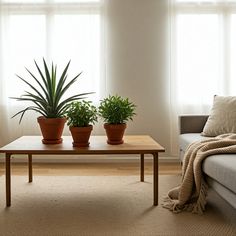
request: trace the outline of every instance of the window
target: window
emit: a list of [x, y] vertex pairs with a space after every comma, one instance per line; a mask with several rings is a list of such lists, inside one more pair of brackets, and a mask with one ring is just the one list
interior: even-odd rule
[[[1, 51], [1, 72], [2, 83], [5, 89], [2, 99], [2, 103], [7, 103], [10, 96], [16, 96], [22, 94], [24, 85], [15, 75], [15, 73], [23, 76], [28, 74], [23, 67], [26, 67], [35, 72], [34, 59], [41, 65], [43, 57], [50, 63], [53, 61], [58, 67], [63, 69], [70, 59], [71, 63], [68, 74], [71, 78], [82, 71], [83, 73], [79, 79], [78, 86], [73, 92], [96, 92], [92, 99], [97, 102], [100, 98], [101, 92], [100, 86], [101, 82], [102, 65], [101, 44], [101, 1], [97, 0], [15, 0], [0, 0], [1, 18], [1, 25], [0, 29], [1, 33], [0, 43]], [[12, 100], [10, 104], [16, 105], [17, 102]]]
[[236, 0], [174, 0], [172, 7], [172, 37], [171, 41], [172, 47], [172, 88], [174, 96], [173, 101], [177, 101], [176, 107], [178, 107], [178, 113], [208, 113], [215, 94], [222, 95], [236, 95], [236, 44]]

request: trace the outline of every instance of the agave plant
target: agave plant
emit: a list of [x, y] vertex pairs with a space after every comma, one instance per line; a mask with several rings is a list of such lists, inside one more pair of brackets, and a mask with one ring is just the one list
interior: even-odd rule
[[57, 67], [52, 62], [51, 71], [43, 58], [43, 70], [41, 70], [35, 60], [34, 62], [38, 72], [38, 76], [36, 76], [30, 71], [26, 68], [27, 72], [30, 74], [30, 78], [34, 80], [38, 86], [35, 86], [30, 82], [18, 75], [16, 76], [19, 78], [30, 88], [31, 88], [32, 92], [27, 91], [20, 97], [10, 97], [19, 101], [28, 101], [33, 103], [34, 105], [26, 107], [26, 108], [16, 113], [12, 118], [20, 115], [19, 123], [21, 122], [24, 115], [27, 111], [31, 110], [35, 111], [39, 113], [43, 116], [47, 118], [57, 118], [64, 117], [67, 111], [70, 102], [76, 100], [83, 99], [85, 95], [92, 94], [88, 93], [77, 94], [64, 99], [62, 98], [66, 91], [75, 83], [82, 72], [77, 75], [72, 79], [67, 82], [67, 72], [70, 64], [70, 60], [57, 81]]

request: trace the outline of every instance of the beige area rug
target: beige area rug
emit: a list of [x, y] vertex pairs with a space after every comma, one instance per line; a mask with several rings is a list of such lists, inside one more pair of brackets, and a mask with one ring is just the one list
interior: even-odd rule
[[[42, 236], [49, 236], [53, 235], [58, 236], [94, 236], [156, 236], [160, 235], [167, 236], [185, 236], [200, 235], [225, 236], [236, 235], [236, 212], [214, 192], [209, 192], [207, 210], [204, 215], [197, 215], [186, 212], [175, 214], [164, 208], [160, 205], [156, 207], [152, 206], [153, 200], [153, 188], [151, 175], [147, 177], [144, 183], [139, 182], [139, 176], [95, 176], [91, 177], [85, 176], [35, 176], [32, 184], [27, 183], [27, 177], [17, 176], [12, 176], [12, 206], [9, 208], [5, 208], [5, 177], [0, 177], [0, 235], [3, 236]], [[169, 176], [160, 176], [159, 183], [160, 200], [166, 194], [169, 189], [179, 184], [180, 176]]]

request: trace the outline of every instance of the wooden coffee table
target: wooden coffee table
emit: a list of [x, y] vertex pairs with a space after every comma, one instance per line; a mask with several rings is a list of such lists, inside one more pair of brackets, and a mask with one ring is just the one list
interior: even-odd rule
[[6, 205], [7, 207], [11, 206], [11, 156], [17, 154], [28, 154], [28, 174], [29, 182], [33, 182], [32, 161], [32, 155], [51, 155], [49, 154], [57, 155], [110, 155], [121, 154], [125, 157], [130, 154], [138, 154], [140, 157], [140, 181], [144, 182], [144, 154], [151, 154], [153, 157], [153, 192], [154, 196], [153, 203], [154, 206], [158, 205], [158, 152], [165, 152], [164, 148], [149, 136], [145, 135], [133, 135], [131, 136], [124, 136], [124, 143], [120, 145], [110, 145], [106, 143], [106, 136], [90, 136], [90, 146], [81, 148], [75, 147], [72, 146], [72, 140], [71, 136], [64, 136], [62, 144], [58, 144], [48, 145], [42, 144], [42, 136], [23, 136], [19, 138], [5, 146], [0, 149], [0, 153], [5, 153], [5, 164], [6, 186]]

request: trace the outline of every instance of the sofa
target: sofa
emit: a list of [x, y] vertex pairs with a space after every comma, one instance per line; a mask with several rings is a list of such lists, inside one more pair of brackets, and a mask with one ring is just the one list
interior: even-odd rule
[[[203, 173], [205, 174], [206, 180], [210, 188], [212, 188], [224, 199], [236, 209], [236, 154], [219, 154], [209, 156], [203, 161], [202, 166]], [[183, 162], [184, 155], [188, 146], [193, 142], [202, 140], [210, 138], [202, 135], [203, 128], [208, 119], [208, 115], [183, 115], [179, 117], [179, 121], [180, 133], [179, 138], [180, 154], [180, 158]]]

